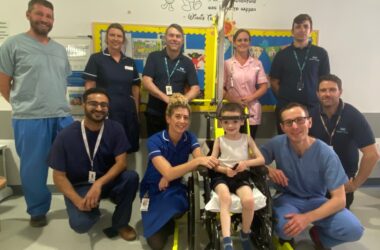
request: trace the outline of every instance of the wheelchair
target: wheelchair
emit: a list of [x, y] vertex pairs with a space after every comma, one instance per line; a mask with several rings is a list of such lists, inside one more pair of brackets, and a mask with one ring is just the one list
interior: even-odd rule
[[[267, 170], [265, 166], [252, 168], [250, 171], [251, 173], [251, 178], [256, 188], [260, 190], [266, 198], [266, 206], [256, 211], [253, 222], [251, 226], [252, 236], [251, 240], [255, 248], [263, 250], [274, 249], [272, 238], [272, 226], [273, 222], [272, 211], [272, 203], [270, 191], [267, 181]], [[218, 213], [202, 210], [201, 218], [209, 238], [209, 242], [206, 248], [208, 250], [217, 250], [221, 249], [221, 225], [218, 217]], [[210, 178], [207, 170], [200, 174], [203, 176], [204, 192], [203, 197], [206, 204], [211, 198]], [[241, 214], [232, 214], [231, 224], [235, 232], [241, 222]]]
[[[201, 195], [205, 205], [211, 198], [211, 191], [209, 171], [205, 168], [200, 168], [197, 172], [193, 171], [188, 179], [188, 193], [189, 201], [188, 224], [188, 246], [190, 250], [196, 249], [200, 249], [199, 244], [199, 232], [204, 229], [207, 233], [208, 243], [204, 249], [211, 250], [217, 250], [221, 249], [221, 226], [218, 217], [219, 214], [204, 209], [200, 209]], [[266, 206], [255, 212], [254, 220], [251, 226], [252, 236], [251, 240], [256, 249], [268, 250], [276, 249], [272, 237], [273, 231], [272, 227], [273, 223], [272, 202], [269, 186], [268, 171], [265, 166], [250, 168], [251, 178], [255, 186], [266, 198]], [[209, 113], [204, 115], [207, 121], [206, 142], [208, 148], [212, 150], [213, 144], [211, 137], [211, 119], [217, 116]], [[236, 231], [241, 222], [241, 214], [233, 214], [231, 220], [232, 228]], [[203, 180], [203, 194], [200, 195], [200, 185]], [[216, 118], [213, 126], [217, 127]], [[215, 136], [219, 133], [215, 131]]]

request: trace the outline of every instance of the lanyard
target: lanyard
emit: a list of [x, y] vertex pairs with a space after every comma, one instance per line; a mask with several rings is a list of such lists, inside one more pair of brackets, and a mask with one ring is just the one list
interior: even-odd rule
[[90, 161], [91, 167], [91, 171], [94, 171], [94, 159], [99, 147], [101, 139], [103, 134], [104, 128], [104, 122], [97, 137], [97, 138], [93, 153], [93, 155], [91, 158], [89, 147], [87, 136], [85, 131], [84, 120], [82, 120], [81, 123], [81, 128], [82, 136], [87, 154]]
[[295, 49], [293, 49], [293, 53], [297, 63], [298, 68], [301, 74], [302, 74], [304, 68], [306, 64], [306, 60], [307, 61], [310, 50], [310, 46], [308, 46], [305, 56], [302, 66], [300, 64], [297, 53], [296, 53]]
[[330, 134], [323, 118], [321, 114], [320, 113], [320, 118], [323, 126], [325, 130], [325, 131], [329, 137], [329, 145], [332, 146], [333, 146], [332, 143], [332, 139], [336, 131], [336, 129], [340, 120], [341, 120], [341, 115], [344, 107], [344, 103], [342, 103], [342, 108], [340, 112], [339, 116], [337, 120], [333, 130]]
[[300, 92], [302, 90], [304, 86], [303, 79], [303, 71], [305, 67], [306, 63], [307, 62], [311, 46], [309, 45], [306, 52], [304, 60], [301, 67], [300, 62], [298, 56], [294, 48], [293, 50], [293, 54], [296, 60], [298, 68], [300, 73], [299, 82], [297, 84], [297, 88]]
[[170, 80], [176, 69], [180, 61], [180, 59], [178, 59], [171, 73], [169, 75], [169, 70], [166, 56], [165, 58], [165, 63], [166, 69], [168, 80], [168, 85], [170, 85]]

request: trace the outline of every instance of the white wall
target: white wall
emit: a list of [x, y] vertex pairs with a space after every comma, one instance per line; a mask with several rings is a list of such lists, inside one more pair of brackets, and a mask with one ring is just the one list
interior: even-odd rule
[[[344, 99], [358, 107], [363, 112], [380, 112], [380, 106], [375, 102], [380, 89], [376, 73], [380, 67], [380, 61], [377, 57], [377, 53], [380, 42], [380, 34], [378, 26], [380, 22], [380, 0], [364, 0], [360, 1], [344, 0], [257, 0], [247, 6], [254, 6], [257, 10], [246, 14], [242, 12], [233, 12], [233, 19], [237, 20], [237, 27], [271, 29], [290, 29], [293, 17], [300, 13], [309, 13], [314, 19], [314, 28], [320, 31], [320, 37], [319, 44], [327, 49], [330, 56], [332, 72], [341, 77], [344, 83]], [[175, 11], [170, 11], [161, 7], [165, 0], [109, 0], [105, 1], [83, 0], [51, 0], [55, 6], [55, 23], [51, 36], [62, 36], [85, 35], [91, 34], [91, 22], [117, 22], [135, 24], [168, 25], [174, 21], [184, 26], [211, 26], [211, 20], [189, 20], [189, 14], [205, 15], [214, 13], [206, 8], [215, 5], [215, 0], [200, 0], [203, 5], [199, 10], [187, 12], [182, 10], [183, 0], [174, 0], [173, 7]], [[28, 0], [1, 0], [0, 17], [1, 21], [8, 21], [10, 25], [10, 35], [28, 30], [28, 23], [24, 16]], [[0, 109], [5, 106], [0, 102]], [[193, 3], [196, 0], [188, 0]]]
[[[345, 0], [258, 0], [253, 5], [257, 10], [249, 13], [233, 13], [233, 18], [237, 23], [237, 27], [260, 29], [290, 29], [293, 17], [301, 13], [309, 13], [314, 19], [314, 28], [320, 31], [319, 44], [329, 51], [331, 66], [331, 71], [342, 78], [344, 85], [343, 98], [357, 107], [364, 113], [380, 113], [380, 105], [375, 101], [378, 97], [380, 92], [380, 85], [377, 78], [380, 67], [378, 48], [380, 44], [380, 34], [378, 26], [380, 22], [380, 0], [365, 0], [359, 1]], [[189, 20], [189, 15], [197, 14], [197, 16], [213, 14], [207, 7], [215, 4], [215, 0], [200, 0], [203, 5], [199, 10], [187, 12], [182, 10], [183, 0], [174, 0], [173, 11], [160, 7], [166, 0], [51, 0], [55, 7], [55, 24], [50, 36], [75, 36], [91, 35], [91, 22], [117, 22], [129, 24], [166, 25], [175, 22], [185, 26], [195, 26], [206, 27], [212, 25], [210, 20]], [[30, 27], [25, 17], [25, 13], [28, 0], [1, 0], [0, 20], [9, 22], [9, 31], [11, 35], [26, 31]], [[9, 182], [14, 185], [19, 183], [18, 171], [12, 166], [18, 166], [18, 160], [13, 141], [0, 141], [9, 145], [11, 149], [7, 158], [9, 162], [8, 173], [12, 174]], [[138, 173], [145, 168], [145, 154], [142, 153], [131, 159], [131, 166], [137, 166]], [[0, 111], [10, 110], [10, 106], [0, 97]], [[380, 177], [380, 172], [375, 175]]]

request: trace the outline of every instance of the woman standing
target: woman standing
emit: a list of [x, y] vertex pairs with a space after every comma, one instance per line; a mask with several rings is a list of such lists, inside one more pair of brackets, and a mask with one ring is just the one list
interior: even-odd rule
[[128, 153], [136, 152], [139, 148], [139, 129], [138, 118], [140, 95], [140, 79], [133, 59], [126, 56], [122, 51], [126, 41], [123, 26], [117, 23], [113, 23], [106, 29], [106, 41], [107, 47], [104, 51], [91, 55], [83, 74], [85, 81], [85, 89], [96, 87], [104, 88], [111, 97], [109, 116], [110, 119], [117, 121], [123, 125], [128, 139], [131, 145]]
[[248, 31], [244, 29], [238, 29], [233, 37], [234, 54], [233, 57], [225, 61], [224, 70], [225, 74], [224, 79], [224, 87], [225, 93], [224, 97], [231, 102], [236, 102], [248, 108], [250, 116], [254, 116], [249, 119], [250, 130], [252, 138], [255, 138], [258, 125], [261, 123], [261, 105], [258, 100], [262, 96], [266, 93], [268, 86], [268, 81], [262, 63], [257, 59], [252, 57], [249, 52], [251, 40], [251, 37]]
[[[187, 188], [181, 181], [183, 175], [194, 170], [201, 165], [212, 168], [218, 165], [218, 160], [214, 157], [204, 157], [201, 152], [199, 144], [195, 135], [187, 131], [190, 121], [190, 107], [186, 98], [179, 93], [175, 93], [170, 97], [166, 112], [166, 121], [169, 128], [151, 136], [148, 140], [148, 166], [141, 183], [140, 192], [140, 198], [142, 198], [142, 219], [144, 231], [144, 236], [152, 249], [163, 249], [166, 243], [168, 236], [174, 232], [174, 218], [181, 215], [188, 210]], [[194, 158], [188, 161], [190, 153]]]

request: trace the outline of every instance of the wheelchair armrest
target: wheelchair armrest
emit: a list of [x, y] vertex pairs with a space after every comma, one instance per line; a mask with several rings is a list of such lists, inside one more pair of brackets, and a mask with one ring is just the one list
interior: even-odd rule
[[199, 174], [203, 177], [207, 177], [208, 175], [208, 173], [209, 169], [207, 167], [200, 165], [197, 170], [198, 170]]
[[258, 176], [264, 177], [268, 175], [269, 173], [269, 172], [266, 166], [264, 165], [260, 166], [258, 166], [256, 167], [250, 168], [250, 171], [253, 175]]

